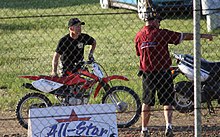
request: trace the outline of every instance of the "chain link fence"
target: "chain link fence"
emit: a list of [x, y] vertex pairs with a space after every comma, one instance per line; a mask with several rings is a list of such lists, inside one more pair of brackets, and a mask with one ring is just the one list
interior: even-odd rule
[[[112, 87], [115, 91], [105, 98], [112, 97], [116, 91], [117, 95], [122, 101], [117, 103], [123, 106], [123, 103], [127, 103], [129, 108], [126, 112], [122, 113], [122, 119], [135, 115], [134, 123], [130, 127], [118, 128], [118, 136], [140, 136], [141, 124], [140, 109], [141, 111], [141, 104], [138, 100], [142, 101], [142, 78], [137, 76], [139, 69], [139, 59], [136, 55], [134, 40], [136, 34], [145, 24], [142, 13], [145, 11], [146, 0], [117, 0], [82, 0], [18, 0], [0, 0], [0, 33], [1, 37], [0, 42], [0, 99], [1, 108], [0, 131], [0, 135], [6, 137], [13, 136], [20, 137], [27, 136], [27, 130], [20, 125], [17, 119], [18, 107], [18, 102], [22, 100], [25, 102], [24, 96], [34, 92], [33, 87], [29, 85], [24, 85], [30, 89], [20, 87], [25, 83], [32, 83], [31, 79], [24, 79], [18, 76], [37, 76], [42, 75], [47, 76], [51, 75], [53, 57], [59, 41], [63, 36], [69, 34], [68, 22], [70, 18], [78, 18], [86, 24], [82, 26], [82, 32], [91, 35], [96, 41], [96, 48], [93, 55], [95, 59], [109, 76], [116, 75], [120, 75], [119, 80], [110, 81], [109, 87], [104, 84], [98, 95], [94, 100], [93, 96], [95, 91], [96, 83], [86, 83], [94, 87], [88, 104], [95, 104], [102, 103], [102, 97], [105, 96], [105, 91]], [[218, 27], [219, 21], [212, 18], [218, 19], [219, 6], [213, 7], [216, 9], [212, 9], [201, 5], [201, 8], [216, 12], [211, 14], [201, 16], [200, 25], [200, 30], [201, 34], [211, 33], [216, 35], [212, 41], [201, 39], [201, 55], [203, 59], [201, 62], [201, 67], [204, 73], [201, 85], [202, 105], [200, 109], [202, 116], [202, 136], [220, 136], [219, 104], [220, 102], [220, 86], [219, 42], [219, 31]], [[194, 136], [194, 122], [193, 83], [187, 75], [180, 75], [188, 73], [180, 69], [182, 64], [192, 68], [193, 66], [193, 41], [184, 41], [177, 45], [169, 45], [169, 49], [172, 59], [172, 66], [175, 66], [172, 71], [175, 76], [174, 82], [175, 88], [175, 99], [176, 104], [173, 114], [173, 130], [175, 136]], [[153, 4], [163, 19], [160, 24], [160, 27], [166, 29], [184, 33], [188, 32], [193, 33], [193, 0], [162, 0], [155, 1], [153, 0]], [[149, 125], [151, 136], [164, 136], [165, 124], [162, 107], [156, 99], [156, 104], [153, 108]], [[54, 104], [65, 102], [65, 97], [55, 99], [54, 96], [42, 93]], [[87, 62], [91, 46], [85, 46], [84, 58]], [[34, 96], [42, 101], [41, 95]], [[217, 2], [214, 0], [201, 1], [204, 2]], [[82, 87], [71, 87], [75, 90]], [[28, 118], [28, 110], [24, 117]], [[119, 109], [116, 116], [120, 117]], [[65, 90], [64, 88], [61, 93], [63, 94]], [[128, 94], [121, 94], [121, 91]], [[92, 81], [91, 77], [87, 81]], [[55, 80], [65, 80], [59, 78]], [[109, 103], [108, 98], [105, 103]], [[40, 105], [43, 103], [34, 103]], [[92, 72], [90, 67], [87, 68]], [[125, 81], [128, 77], [129, 81]]]

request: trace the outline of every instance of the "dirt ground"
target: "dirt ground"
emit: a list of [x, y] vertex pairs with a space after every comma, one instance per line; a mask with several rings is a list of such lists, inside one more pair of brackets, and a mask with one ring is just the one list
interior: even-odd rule
[[[27, 137], [27, 130], [21, 127], [18, 123], [14, 111], [7, 111], [3, 112], [0, 112], [0, 137]], [[175, 136], [176, 137], [193, 137], [195, 132], [194, 131], [194, 113], [184, 114], [174, 111], [173, 116], [173, 129]], [[215, 113], [210, 115], [207, 110], [202, 110], [202, 137], [220, 137], [220, 108], [215, 108]], [[152, 137], [163, 137], [164, 135], [164, 129], [165, 131], [164, 122], [163, 111], [157, 111], [159, 110], [152, 112], [152, 115], [150, 121], [149, 129]], [[140, 136], [141, 123], [140, 118], [139, 120], [136, 124], [129, 128], [119, 129], [118, 128], [119, 136], [120, 137], [136, 137]]]

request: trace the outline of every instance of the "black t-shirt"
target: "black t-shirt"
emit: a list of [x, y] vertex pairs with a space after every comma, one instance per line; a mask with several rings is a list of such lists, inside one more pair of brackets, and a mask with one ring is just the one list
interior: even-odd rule
[[63, 66], [63, 70], [65, 71], [67, 70], [71, 72], [75, 65], [75, 63], [77, 63], [81, 60], [83, 60], [84, 52], [84, 46], [87, 45], [92, 45], [93, 41], [94, 43], [94, 38], [93, 38], [87, 34], [82, 33], [77, 39], [75, 39], [71, 38], [69, 34], [66, 35], [62, 38], [60, 40], [56, 49], [56, 52], [60, 54], [61, 56], [61, 62]]

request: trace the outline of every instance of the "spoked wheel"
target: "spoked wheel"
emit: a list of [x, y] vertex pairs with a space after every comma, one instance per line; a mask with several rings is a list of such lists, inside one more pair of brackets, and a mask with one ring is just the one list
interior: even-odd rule
[[181, 113], [188, 113], [193, 111], [194, 109], [194, 104], [192, 99], [193, 93], [193, 83], [191, 82], [186, 81], [182, 81], [175, 84], [175, 93], [174, 98], [175, 106], [174, 104], [175, 109]]
[[138, 121], [139, 118], [141, 113], [141, 102], [139, 96], [131, 89], [127, 87], [123, 86], [114, 86], [116, 87], [112, 87], [103, 98], [102, 101], [102, 103], [107, 103], [112, 104], [112, 103], [116, 105], [117, 112], [117, 124], [118, 128], [125, 128], [129, 127]]
[[185, 97], [179, 93], [175, 93], [174, 99], [175, 101], [175, 109], [181, 113], [187, 113], [192, 112], [194, 107], [193, 105], [193, 101], [186, 97]]
[[50, 100], [44, 95], [39, 93], [29, 93], [27, 94], [19, 100], [19, 101], [16, 108], [16, 115], [20, 125], [27, 129], [28, 129], [29, 110], [29, 109], [36, 108], [43, 108], [47, 107], [52, 106], [52, 104]]

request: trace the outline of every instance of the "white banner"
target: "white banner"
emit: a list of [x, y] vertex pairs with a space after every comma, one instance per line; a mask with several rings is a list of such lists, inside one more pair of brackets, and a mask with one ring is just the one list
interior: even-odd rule
[[73, 136], [90, 137], [94, 136], [105, 137], [117, 137], [118, 135], [117, 125], [116, 118], [116, 109], [114, 105], [108, 104], [95, 104], [91, 105], [71, 106], [60, 107], [62, 106], [44, 108], [30, 109], [29, 114], [30, 118], [29, 120], [28, 137], [64, 137]]

